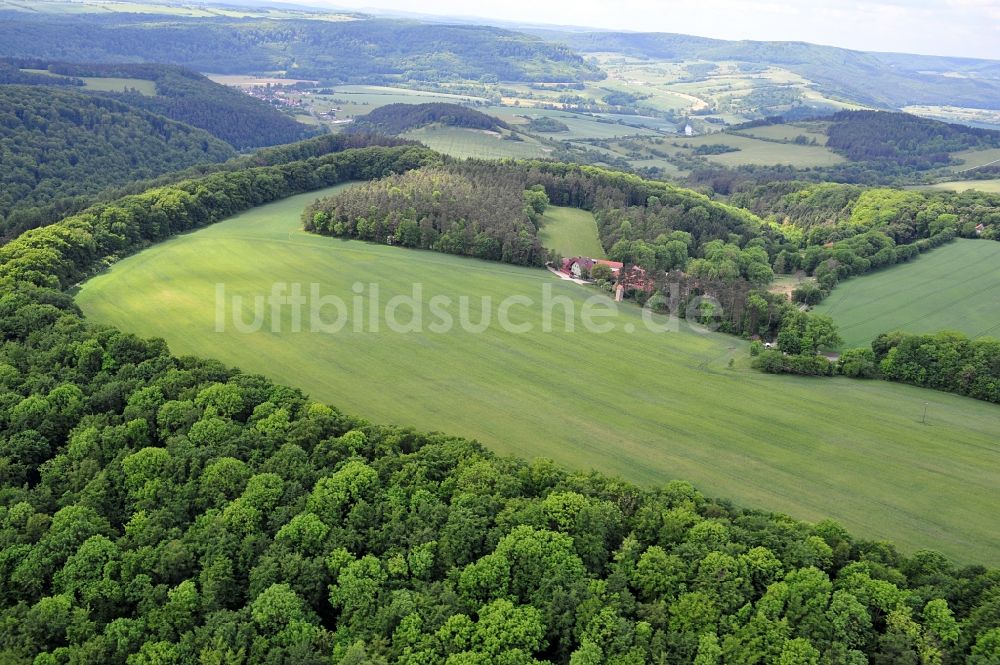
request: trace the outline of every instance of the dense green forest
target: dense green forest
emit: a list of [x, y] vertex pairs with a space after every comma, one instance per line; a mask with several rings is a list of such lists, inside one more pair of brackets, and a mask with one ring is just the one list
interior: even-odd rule
[[114, 100], [62, 88], [3, 85], [0, 89], [0, 192], [0, 228], [7, 232], [17, 229], [26, 220], [11, 211], [26, 211], [59, 199], [92, 195], [107, 187], [155, 176], [201, 163], [223, 161], [235, 155], [232, 148], [206, 132], [124, 104]]
[[[12, 663], [340, 662], [559, 663], [992, 663], [1000, 659], [1000, 575], [977, 566], [958, 568], [933, 551], [903, 557], [888, 544], [857, 541], [832, 521], [811, 525], [709, 499], [681, 481], [648, 491], [598, 474], [568, 473], [541, 459], [531, 463], [498, 458], [465, 440], [370, 424], [308, 400], [300, 393], [204, 360], [171, 357], [162, 342], [86, 325], [63, 288], [123, 253], [276, 198], [350, 179], [372, 179], [437, 162], [434, 153], [410, 146], [323, 152], [339, 145], [309, 142], [306, 161], [284, 163], [295, 151], [270, 154], [275, 165], [226, 171], [114, 201], [23, 236], [0, 249], [0, 576], [0, 659]], [[595, 172], [592, 180], [635, 186], [630, 178]], [[567, 174], [571, 167], [551, 166], [548, 177]]]
[[294, 69], [296, 77], [318, 79], [325, 83], [350, 82], [376, 83], [406, 81], [432, 81], [456, 79], [526, 81], [574, 81], [604, 78], [602, 71], [568, 49], [524, 34], [487, 26], [426, 24], [413, 21], [373, 19], [336, 22], [303, 20], [201, 19], [135, 14], [82, 14], [69, 17], [8, 11], [0, 13], [5, 29], [4, 55], [81, 62], [125, 62], [144, 61], [174, 63], [199, 71], [223, 73], [270, 72]]
[[475, 171], [453, 164], [450, 169], [430, 168], [412, 171], [355, 187], [310, 205], [303, 213], [304, 228], [319, 233], [427, 249], [522, 265], [542, 265], [547, 257], [538, 237], [535, 219], [544, 210], [548, 200], [542, 190], [537, 206], [532, 208], [531, 190], [527, 191], [517, 178], [499, 178], [485, 171]]
[[195, 72], [177, 66], [154, 64], [104, 64], [31, 61], [8, 59], [0, 67], [0, 77], [4, 66], [46, 70], [58, 76], [34, 74], [31, 83], [39, 85], [58, 85], [76, 81], [82, 83], [82, 77], [109, 77], [132, 78], [154, 81], [157, 95], [148, 95], [137, 92], [101, 92], [97, 94], [115, 98], [128, 104], [205, 130], [240, 150], [295, 142], [317, 132], [315, 128], [302, 124], [263, 101], [249, 96], [235, 89], [218, 84]]
[[[744, 242], [759, 234], [760, 220], [743, 210], [719, 203], [689, 190], [601, 168], [542, 161], [502, 162], [445, 159], [445, 171], [433, 171], [426, 177], [413, 173], [337, 194], [306, 209], [303, 219], [310, 229], [323, 233], [432, 249], [526, 265], [540, 265], [546, 259], [538, 241], [535, 217], [542, 210], [532, 210], [533, 188], [555, 204], [593, 210], [597, 216], [605, 247], [613, 251], [630, 251], [621, 246], [615, 249], [623, 228], [622, 208], [637, 210], [652, 205], [663, 211], [662, 224], [655, 233], [643, 226], [634, 230], [635, 237], [652, 239], [677, 230], [685, 235], [684, 248], [671, 267], [682, 267], [688, 259], [688, 245], [696, 257], [705, 243], [735, 235]], [[655, 265], [627, 255], [623, 259], [653, 269]]]
[[853, 161], [866, 162], [888, 162], [895, 166], [909, 167], [918, 170], [936, 168], [953, 162], [949, 153], [972, 149], [1000, 148], [1000, 132], [963, 126], [922, 118], [909, 114], [872, 111], [843, 111], [832, 116], [832, 123], [827, 130], [828, 137], [827, 146]]
[[232, 158], [224, 162], [201, 163], [178, 171], [172, 171], [156, 177], [139, 180], [133, 180], [107, 187], [96, 194], [57, 199], [51, 203], [33, 207], [17, 207], [6, 219], [0, 229], [0, 242], [5, 242], [25, 230], [47, 225], [80, 211], [97, 202], [107, 202], [120, 197], [214, 173], [232, 171], [258, 166], [267, 166], [290, 161], [301, 160], [343, 150], [377, 145], [388, 147], [418, 144], [398, 138], [354, 133], [348, 134], [326, 134], [301, 142], [259, 150], [251, 154]]
[[[747, 187], [729, 197], [730, 203], [744, 208], [781, 226], [790, 226], [800, 229], [811, 245], [844, 239], [858, 230], [883, 229], [898, 242], [908, 242], [927, 236], [933, 222], [948, 226], [961, 236], [1000, 239], [1000, 195], [974, 190], [952, 192], [867, 188], [845, 184], [825, 183], [816, 184], [800, 181], [787, 181]], [[975, 228], [978, 224], [984, 225], [980, 231]]]
[[358, 131], [393, 135], [434, 123], [438, 123], [449, 126], [486, 130], [509, 129], [504, 121], [476, 110], [456, 104], [438, 102], [434, 103], [414, 104], [396, 103], [382, 106], [355, 120], [351, 127], [351, 131]]

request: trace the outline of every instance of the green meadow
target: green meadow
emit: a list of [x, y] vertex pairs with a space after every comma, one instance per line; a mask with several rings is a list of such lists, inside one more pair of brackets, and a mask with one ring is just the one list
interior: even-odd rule
[[[858, 536], [889, 538], [907, 551], [931, 546], [961, 561], [1000, 562], [1000, 407], [953, 395], [882, 382], [784, 377], [760, 374], [747, 368], [747, 344], [733, 337], [690, 330], [682, 321], [674, 331], [655, 331], [636, 306], [621, 304], [613, 314], [592, 320], [612, 305], [595, 289], [556, 279], [546, 271], [420, 251], [310, 235], [299, 229], [299, 213], [310, 200], [330, 192], [315, 192], [256, 209], [199, 231], [176, 237], [120, 262], [83, 285], [76, 299], [91, 321], [166, 339], [175, 353], [205, 355], [301, 388], [316, 398], [370, 419], [475, 438], [502, 454], [549, 457], [571, 467], [601, 470], [651, 485], [686, 478], [707, 494], [809, 520], [835, 518]], [[260, 332], [238, 332], [231, 314], [237, 310], [244, 324], [254, 318], [253, 298], [270, 295], [276, 283], [301, 284], [306, 296], [314, 283], [320, 296], [341, 298], [345, 313], [327, 305], [318, 322], [341, 330], [312, 333], [304, 319], [295, 333], [292, 307], [279, 308], [274, 318], [265, 302]], [[394, 296], [411, 296], [418, 284], [425, 304], [434, 296], [448, 297], [437, 313], [422, 307], [421, 334], [391, 331], [387, 316], [367, 317], [382, 310]], [[461, 296], [469, 298], [468, 323], [479, 324], [487, 311], [491, 317], [482, 332], [469, 332], [459, 322]], [[416, 325], [405, 303], [396, 302], [396, 323]], [[584, 327], [584, 306], [591, 321], [611, 328], [602, 332]], [[564, 313], [570, 307], [575, 331], [567, 331]], [[502, 314], [527, 331], [498, 324]], [[552, 332], [544, 331], [545, 308], [551, 311]], [[453, 327], [445, 326], [442, 312], [455, 318]], [[377, 284], [379, 306], [373, 306], [373, 284]], [[238, 308], [231, 297], [244, 297]]]
[[591, 212], [575, 208], [550, 206], [542, 218], [539, 230], [539, 236], [544, 247], [555, 251], [565, 257], [576, 257], [605, 258], [604, 250], [600, 242], [596, 221]]
[[531, 137], [522, 136], [522, 141], [505, 140], [500, 133], [482, 130], [436, 125], [431, 125], [405, 132], [402, 137], [418, 141], [435, 150], [459, 158], [479, 158], [484, 159], [515, 158], [526, 159], [544, 157], [551, 151]]
[[844, 281], [817, 307], [816, 311], [832, 316], [840, 329], [845, 348], [867, 346], [880, 333], [896, 330], [918, 333], [957, 330], [972, 336], [1000, 336], [1000, 244], [996, 242], [971, 240], [956, 240], [908, 263], [896, 265], [884, 270]]
[[[157, 92], [155, 82], [150, 80], [134, 78], [118, 77], [80, 77], [84, 84], [84, 88], [100, 92], [123, 92], [131, 89], [147, 96], [155, 96]], [[50, 76], [57, 78], [70, 78], [59, 74], [55, 74], [43, 69], [23, 69], [22, 71]]]
[[963, 192], [971, 189], [991, 193], [1000, 193], [1000, 178], [995, 179], [967, 180], [939, 182], [929, 186], [920, 187], [919, 189], [926, 189]]
[[845, 159], [823, 145], [799, 145], [792, 143], [779, 143], [731, 133], [718, 133], [687, 139], [678, 139], [692, 146], [723, 144], [739, 149], [738, 151], [706, 156], [707, 160], [726, 166], [732, 167], [746, 164], [757, 165], [772, 165], [785, 164], [800, 168], [833, 166], [845, 162]]
[[807, 139], [816, 141], [818, 145], [825, 146], [828, 139], [826, 129], [830, 123], [818, 121], [811, 122], [784, 123], [739, 130], [739, 133], [765, 139], [793, 142], [798, 136], [806, 136]]

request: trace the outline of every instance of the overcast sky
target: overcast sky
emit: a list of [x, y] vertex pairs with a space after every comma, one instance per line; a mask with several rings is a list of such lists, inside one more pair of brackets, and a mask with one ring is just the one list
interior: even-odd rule
[[646, 0], [508, 0], [477, 3], [466, 0], [297, 0], [301, 4], [390, 10], [442, 15], [479, 16], [510, 21], [591, 26], [605, 29], [672, 32], [729, 39], [796, 40], [859, 49], [1000, 59], [1000, 0], [871, 0], [864, 2], [849, 0], [710, 0], [668, 1]]

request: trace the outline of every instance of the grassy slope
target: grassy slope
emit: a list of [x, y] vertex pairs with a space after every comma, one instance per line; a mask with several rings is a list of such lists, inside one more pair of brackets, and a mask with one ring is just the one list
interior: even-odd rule
[[957, 240], [912, 262], [846, 281], [836, 287], [829, 297], [815, 309], [833, 317], [839, 326], [847, 347], [868, 346], [874, 337], [883, 332], [899, 329], [911, 332], [934, 332], [944, 329], [959, 330], [973, 336], [1000, 336], [1000, 273], [996, 270], [1000, 261], [1000, 243], [974, 240]]
[[775, 140], [793, 141], [797, 136], [804, 135], [810, 140], [815, 139], [818, 145], [825, 146], [828, 139], [825, 130], [829, 123], [821, 122], [812, 122], [808, 123], [788, 123], [749, 128], [750, 129], [739, 130], [741, 134]]
[[[322, 283], [322, 292], [350, 297], [355, 280], [379, 280], [382, 302], [420, 282], [426, 298], [439, 293], [499, 298], [520, 292], [538, 300], [543, 284], [577, 304], [595, 291], [555, 279], [545, 271], [310, 235], [298, 230], [299, 212], [318, 192], [257, 209], [201, 231], [174, 238], [126, 260], [85, 284], [77, 300], [92, 320], [167, 339], [175, 353], [202, 353], [300, 387], [318, 398], [373, 419], [474, 437], [501, 452], [529, 457], [547, 456], [574, 467], [597, 468], [648, 484], [679, 477], [695, 482], [704, 492], [807, 519], [835, 518], [861, 536], [889, 538], [908, 550], [928, 545], [960, 559], [1000, 564], [1000, 408], [973, 400], [891, 383], [778, 377], [745, 370], [746, 344], [732, 337], [691, 332], [651, 333], [643, 327], [638, 309], [624, 305], [614, 319], [615, 333], [539, 333], [539, 308], [514, 307], [511, 318], [535, 322], [535, 333], [517, 335], [492, 327], [478, 336], [457, 330], [447, 334], [352, 333], [329, 334], [214, 333], [215, 283], [225, 282], [229, 294], [266, 295], [276, 280]], [[929, 404], [928, 424], [919, 424], [925, 402]], [[736, 369], [727, 368], [729, 358], [740, 359]]]
[[105, 77], [83, 77], [86, 89], [102, 92], [123, 92], [131, 89], [147, 96], [155, 96], [157, 93], [155, 81], [135, 78]]
[[514, 158], [532, 158], [545, 157], [548, 153], [543, 146], [528, 136], [522, 141], [503, 140], [496, 132], [437, 125], [432, 125], [405, 132], [401, 137], [419, 141], [435, 150], [459, 158], [475, 158], [492, 159], [509, 157]]
[[596, 221], [590, 212], [574, 208], [550, 206], [543, 217], [539, 232], [539, 236], [544, 247], [555, 250], [565, 257], [582, 256], [594, 258], [605, 258], [604, 250], [599, 239]]
[[765, 165], [788, 164], [798, 168], [831, 166], [846, 162], [844, 158], [824, 146], [799, 145], [791, 143], [778, 143], [754, 139], [750, 137], [724, 133], [718, 133], [690, 139], [677, 139], [693, 146], [704, 145], [723, 144], [738, 148], [740, 151], [714, 155], [706, 155], [708, 160], [730, 167], [746, 164]]
[[1000, 162], [1000, 148], [977, 150], [969, 150], [952, 153], [952, 157], [963, 162], [951, 168], [958, 173], [983, 166], [993, 164]]
[[949, 181], [939, 183], [919, 189], [925, 189], [951, 191], [955, 191], [959, 192], [973, 189], [986, 192], [995, 193], [1000, 193], [1000, 179], [988, 179], [984, 180], [971, 180]]

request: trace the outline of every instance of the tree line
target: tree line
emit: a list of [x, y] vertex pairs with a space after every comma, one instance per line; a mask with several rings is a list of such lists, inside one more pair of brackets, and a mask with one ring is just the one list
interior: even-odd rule
[[0, 248], [0, 285], [13, 287], [18, 281], [29, 281], [39, 286], [66, 288], [111, 262], [176, 233], [200, 227], [244, 210], [281, 198], [350, 180], [368, 180], [418, 167], [436, 159], [436, 154], [424, 148], [406, 145], [392, 148], [377, 147], [355, 148], [303, 160], [215, 173], [200, 179], [180, 182], [93, 206], [60, 222], [26, 232]]
[[47, 225], [79, 212], [97, 203], [106, 203], [125, 196], [215, 173], [228, 172], [260, 166], [273, 166], [285, 162], [302, 160], [348, 149], [375, 146], [393, 147], [407, 145], [414, 146], [419, 144], [399, 138], [361, 134], [325, 134], [314, 138], [291, 144], [262, 149], [251, 154], [235, 157], [223, 162], [202, 163], [177, 171], [171, 171], [155, 177], [138, 180], [131, 180], [105, 188], [96, 194], [57, 199], [51, 203], [32, 207], [18, 207], [7, 216], [0, 228], [0, 244], [7, 242], [26, 230]]
[[537, 208], [530, 205], [533, 195], [515, 178], [467, 171], [460, 163], [453, 163], [448, 167], [438, 166], [412, 171], [348, 189], [308, 206], [302, 215], [305, 229], [323, 234], [426, 249], [521, 265], [543, 266], [547, 256], [538, 238], [536, 221], [549, 199], [540, 200]]
[[764, 218], [764, 233], [775, 273], [790, 274], [800, 270], [817, 278], [818, 287], [804, 287], [796, 295], [796, 299], [807, 304], [817, 304], [840, 280], [908, 260], [958, 237], [1000, 240], [1000, 196], [976, 191], [957, 193], [868, 188], [830, 183], [783, 182], [753, 187], [730, 197], [731, 203], [745, 207]]
[[[690, 257], [702, 256], [704, 244], [721, 239], [744, 243], [759, 232], [759, 220], [744, 211], [715, 202], [692, 191], [596, 167], [541, 161], [499, 162], [442, 158], [441, 167], [425, 173], [412, 172], [341, 192], [308, 208], [302, 217], [308, 229], [322, 233], [430, 249], [526, 265], [539, 265], [556, 257], [546, 254], [538, 239], [538, 218], [547, 202], [592, 210], [597, 218], [602, 241], [614, 259], [651, 270], [683, 269]], [[757, 284], [770, 281], [770, 268], [764, 258], [765, 271], [752, 270]], [[547, 200], [533, 206], [539, 194]], [[752, 263], [760, 262], [758, 250]]]

